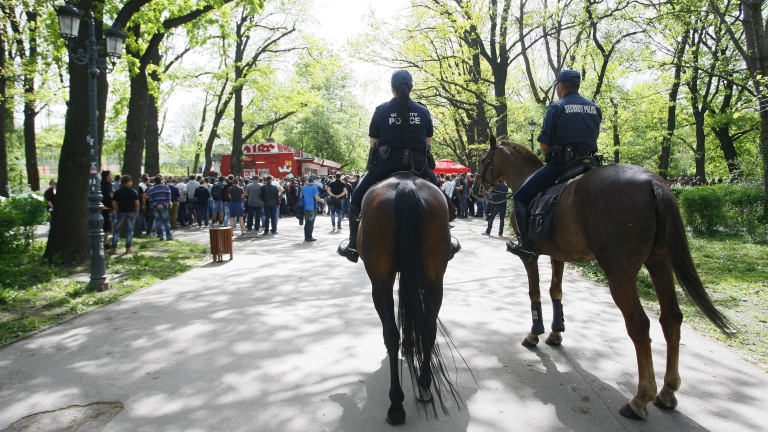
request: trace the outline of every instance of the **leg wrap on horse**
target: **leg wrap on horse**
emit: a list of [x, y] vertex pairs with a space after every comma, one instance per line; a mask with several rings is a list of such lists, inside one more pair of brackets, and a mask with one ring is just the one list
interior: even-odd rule
[[545, 333], [545, 329], [543, 323], [543, 317], [542, 313], [541, 302], [540, 301], [531, 303], [532, 319], [533, 325], [532, 323], [531, 334], [537, 335]]
[[555, 332], [564, 332], [565, 328], [564, 323], [564, 317], [562, 303], [561, 299], [553, 299], [553, 319], [551, 329]]

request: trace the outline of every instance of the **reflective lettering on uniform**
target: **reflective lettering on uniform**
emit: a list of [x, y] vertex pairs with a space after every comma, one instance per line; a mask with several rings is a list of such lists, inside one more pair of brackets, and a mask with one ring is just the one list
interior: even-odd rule
[[564, 105], [565, 113], [584, 113], [597, 115], [598, 113], [596, 107], [591, 105]]
[[[396, 124], [398, 125], [401, 124], [401, 120], [398, 116], [397, 118], [397, 113], [392, 113], [390, 118], [389, 119], [389, 125]], [[410, 113], [409, 123], [412, 124], [420, 124], [420, 120], [421, 120], [417, 113]]]

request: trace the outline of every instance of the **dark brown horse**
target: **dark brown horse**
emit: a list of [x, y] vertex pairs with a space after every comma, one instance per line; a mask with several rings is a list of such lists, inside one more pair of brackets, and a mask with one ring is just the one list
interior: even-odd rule
[[[436, 186], [409, 173], [400, 173], [375, 185], [367, 192], [363, 201], [361, 225], [358, 234], [359, 253], [372, 284], [372, 298], [383, 327], [384, 342], [388, 353], [391, 376], [389, 396], [391, 403], [386, 419], [389, 424], [400, 424], [405, 421], [404, 396], [400, 383], [398, 368], [398, 354], [402, 332], [402, 351], [408, 365], [417, 400], [430, 403], [424, 409], [437, 415], [433, 394], [437, 396], [441, 409], [447, 413], [443, 397], [451, 397], [458, 405], [460, 398], [447, 373], [435, 340], [438, 326], [450, 343], [450, 338], [438, 318], [443, 296], [443, 277], [448, 264], [451, 238], [448, 221], [448, 211], [443, 194]], [[399, 272], [399, 282], [397, 323], [395, 317], [393, 286]]]
[[[675, 294], [675, 276], [695, 306], [717, 327], [728, 334], [733, 325], [712, 304], [694, 267], [676, 198], [661, 177], [641, 167], [624, 164], [613, 164], [590, 171], [566, 189], [560, 199], [555, 234], [552, 238], [534, 243], [534, 252], [538, 255], [549, 255], [552, 263], [552, 278], [550, 296], [554, 305], [560, 305], [564, 263], [596, 260], [607, 276], [610, 291], [615, 303], [623, 314], [627, 331], [635, 346], [639, 373], [638, 391], [634, 398], [621, 408], [620, 413], [628, 418], [645, 418], [648, 414], [647, 403], [653, 401], [659, 408], [672, 409], [678, 404], [675, 395], [681, 383], [678, 367], [680, 328], [683, 317]], [[512, 191], [517, 190], [543, 163], [534, 153], [519, 144], [502, 141], [498, 146], [493, 138], [489, 149], [481, 159], [482, 178], [473, 185], [475, 194], [480, 195], [504, 178]], [[643, 264], [649, 271], [661, 309], [660, 322], [667, 344], [667, 363], [662, 389], [657, 395], [649, 333], [650, 322], [641, 305], [637, 291], [637, 275]], [[540, 302], [538, 264], [536, 259], [524, 264], [528, 275], [530, 301]], [[562, 340], [561, 332], [553, 331], [545, 342], [558, 346]], [[538, 342], [538, 335], [529, 333], [523, 342], [523, 346], [534, 347]]]

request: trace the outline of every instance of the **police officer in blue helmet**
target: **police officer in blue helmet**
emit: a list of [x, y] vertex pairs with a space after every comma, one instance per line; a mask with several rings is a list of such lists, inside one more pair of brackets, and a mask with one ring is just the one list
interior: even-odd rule
[[[346, 246], [339, 246], [337, 253], [356, 263], [359, 257], [356, 241], [362, 202], [365, 194], [371, 186], [397, 172], [409, 171], [439, 186], [438, 180], [428, 162], [428, 153], [432, 144], [433, 124], [430, 112], [425, 105], [411, 100], [410, 94], [413, 87], [412, 75], [406, 70], [397, 70], [391, 76], [391, 88], [393, 99], [377, 107], [373, 115], [369, 128], [371, 155], [369, 159], [369, 171], [361, 180], [353, 192], [350, 205], [350, 237]], [[455, 241], [452, 245], [452, 254], [458, 251], [460, 247]]]
[[[602, 116], [600, 108], [594, 103], [580, 95], [578, 91], [581, 83], [580, 73], [574, 70], [564, 70], [558, 74], [556, 82], [556, 92], [559, 99], [548, 106], [544, 118], [541, 132], [538, 137], [541, 151], [545, 156], [546, 165], [535, 172], [514, 194], [514, 210], [521, 241], [520, 245], [510, 240], [507, 244], [507, 251], [519, 256], [525, 263], [531, 261], [535, 255], [528, 234], [528, 207], [537, 194], [553, 184], [563, 173], [568, 164], [568, 159], [583, 156], [594, 156], [598, 149], [597, 144]], [[571, 148], [571, 154], [566, 154], [566, 148]]]

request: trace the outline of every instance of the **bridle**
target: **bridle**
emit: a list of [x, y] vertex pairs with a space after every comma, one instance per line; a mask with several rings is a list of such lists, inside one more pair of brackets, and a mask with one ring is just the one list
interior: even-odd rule
[[[493, 149], [487, 150], [485, 154], [487, 160], [483, 167], [480, 178], [480, 190], [485, 197], [488, 204], [500, 204], [505, 203], [513, 196], [514, 192], [504, 192], [496, 191], [493, 181], [488, 181], [486, 178], [486, 174], [490, 168], [491, 174], [493, 176], [493, 160], [498, 147], [494, 147]], [[504, 200], [496, 202], [491, 200], [491, 194], [504, 194], [505, 196]], [[486, 182], [491, 185], [490, 191], [484, 187]]]

